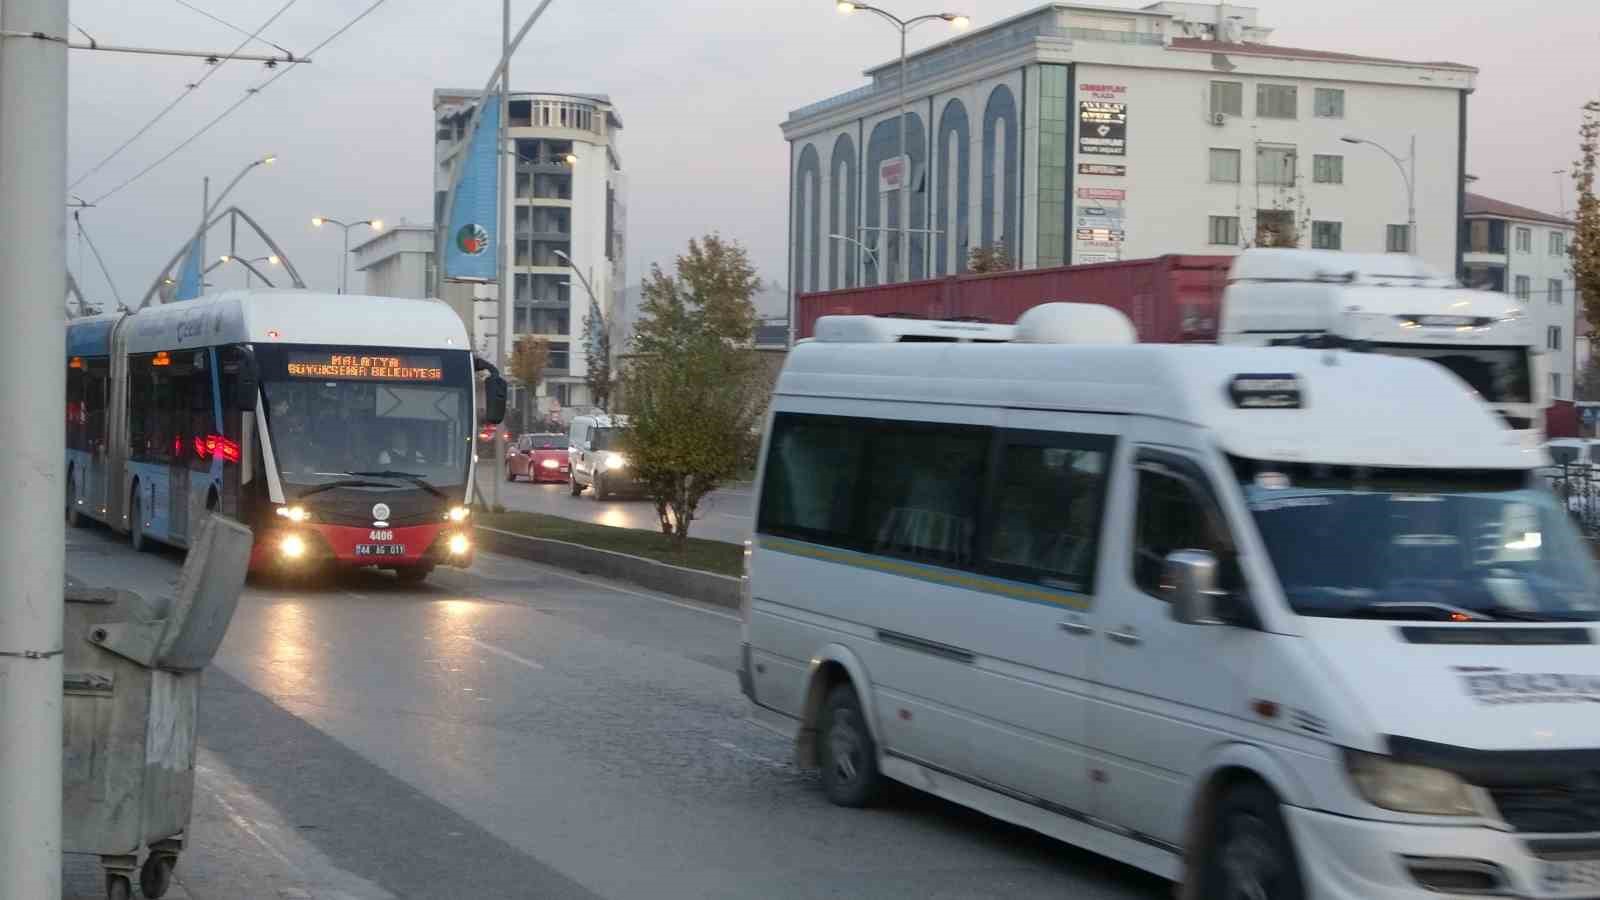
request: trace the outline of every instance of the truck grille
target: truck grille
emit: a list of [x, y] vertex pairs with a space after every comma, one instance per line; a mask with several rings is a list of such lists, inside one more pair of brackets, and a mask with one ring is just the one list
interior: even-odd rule
[[1488, 789], [1502, 817], [1518, 831], [1532, 833], [1557, 833], [1600, 832], [1600, 773], [1586, 773], [1566, 781], [1527, 785], [1492, 787]]

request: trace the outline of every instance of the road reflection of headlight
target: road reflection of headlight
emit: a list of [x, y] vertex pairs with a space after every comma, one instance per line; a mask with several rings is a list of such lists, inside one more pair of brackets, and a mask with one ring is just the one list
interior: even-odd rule
[[461, 522], [466, 520], [470, 516], [470, 511], [467, 507], [461, 506], [457, 506], [450, 509], [448, 513], [448, 519], [453, 522]]
[[448, 548], [450, 553], [455, 556], [460, 556], [464, 555], [469, 551], [471, 547], [469, 539], [465, 535], [457, 534], [450, 537], [448, 544]]
[[306, 553], [306, 545], [303, 539], [297, 535], [288, 535], [281, 540], [280, 549], [284, 557], [291, 559], [301, 558]]
[[613, 454], [607, 458], [606, 467], [613, 470], [624, 468], [626, 464], [625, 458], [620, 455]]
[[558, 462], [553, 459], [547, 459], [542, 461], [541, 466], [546, 469], [554, 469], [558, 467]]

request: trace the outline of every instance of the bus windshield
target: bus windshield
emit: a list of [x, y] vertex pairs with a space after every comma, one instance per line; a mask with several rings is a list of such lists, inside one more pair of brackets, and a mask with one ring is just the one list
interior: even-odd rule
[[1378, 353], [1430, 360], [1448, 369], [1464, 381], [1489, 403], [1528, 403], [1532, 401], [1531, 377], [1528, 350], [1521, 347], [1472, 347], [1455, 345], [1379, 344], [1373, 348]]
[[405, 350], [277, 347], [258, 350], [269, 431], [280, 474], [286, 485], [307, 486], [352, 479], [394, 479], [397, 487], [418, 482], [437, 489], [465, 485], [472, 451], [473, 394], [466, 354]]

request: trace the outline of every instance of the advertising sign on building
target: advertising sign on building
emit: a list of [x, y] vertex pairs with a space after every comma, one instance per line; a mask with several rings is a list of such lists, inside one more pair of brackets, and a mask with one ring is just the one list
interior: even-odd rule
[[1114, 176], [1119, 177], [1126, 176], [1128, 168], [1124, 165], [1114, 164], [1079, 163], [1077, 168], [1078, 174], [1086, 175]]
[[1079, 229], [1109, 229], [1121, 232], [1124, 226], [1124, 211], [1122, 207], [1099, 206], [1079, 206], [1076, 211], [1076, 224]]
[[1124, 201], [1126, 197], [1126, 190], [1117, 188], [1106, 188], [1085, 187], [1076, 189], [1077, 198], [1091, 200], [1107, 200]]
[[1127, 103], [1084, 100], [1079, 103], [1080, 110], [1079, 133], [1079, 152], [1083, 154], [1114, 155], [1126, 155]]
[[1123, 242], [1126, 233], [1121, 228], [1115, 229], [1103, 227], [1078, 227], [1075, 232], [1076, 241], [1094, 244], [1119, 244]]
[[1080, 264], [1106, 263], [1118, 261], [1119, 257], [1115, 253], [1099, 252], [1079, 253], [1074, 260], [1075, 263]]
[[883, 160], [880, 164], [878, 173], [879, 185], [879, 192], [884, 193], [899, 189], [904, 181], [907, 168], [907, 157], [899, 156]]

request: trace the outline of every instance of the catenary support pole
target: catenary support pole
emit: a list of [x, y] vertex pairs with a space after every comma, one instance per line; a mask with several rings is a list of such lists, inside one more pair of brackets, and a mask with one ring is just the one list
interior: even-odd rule
[[[68, 47], [58, 40], [7, 36], [0, 39], [0, 288], [7, 321], [0, 333], [0, 420], [8, 430], [4, 453], [0, 453], [0, 479], [9, 500], [0, 538], [0, 900], [58, 900], [61, 890], [64, 502], [64, 430], [61, 424], [65, 407], [64, 320], [59, 303], [66, 289], [65, 224]], [[67, 0], [0, 0], [0, 30], [63, 36], [69, 28]]]
[[[508, 349], [514, 341], [508, 341], [506, 330], [509, 309], [513, 301], [509, 288], [508, 231], [507, 220], [515, 217], [506, 213], [511, 205], [506, 202], [507, 190], [514, 186], [514, 168], [507, 174], [506, 136], [509, 111], [509, 73], [511, 37], [510, 26], [510, 0], [504, 0], [502, 22], [502, 68], [499, 119], [496, 140], [496, 163], [498, 174], [496, 205], [498, 250], [497, 255], [497, 295], [495, 329], [497, 346], [494, 360], [507, 372]], [[491, 490], [491, 509], [498, 508], [505, 463], [505, 427], [503, 422], [495, 428], [493, 446], [493, 476]]]

